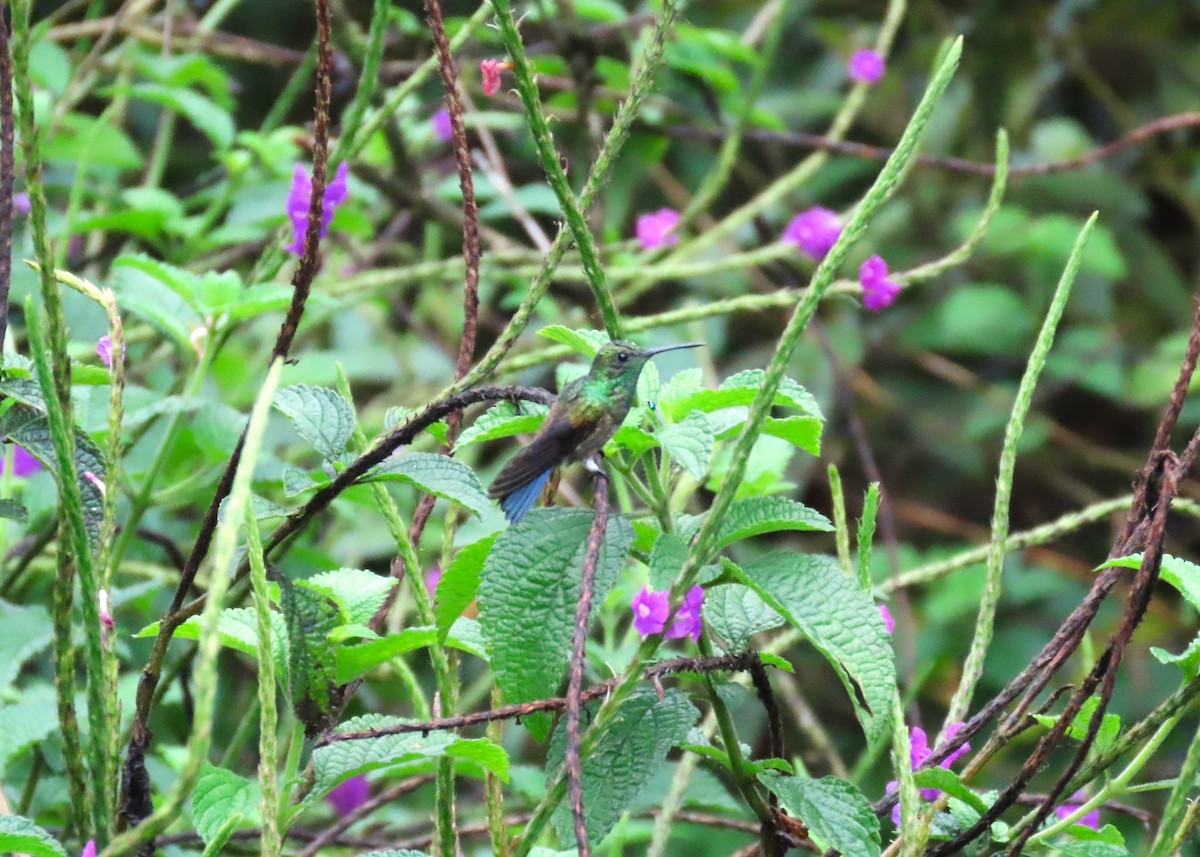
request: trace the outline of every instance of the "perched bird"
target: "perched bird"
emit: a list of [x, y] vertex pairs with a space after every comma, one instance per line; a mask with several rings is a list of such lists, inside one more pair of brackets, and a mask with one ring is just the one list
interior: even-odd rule
[[544, 422], [532, 441], [504, 466], [491, 485], [488, 496], [498, 500], [509, 521], [517, 523], [537, 500], [555, 467], [567, 460], [584, 461], [599, 452], [620, 426], [634, 402], [638, 379], [648, 359], [654, 355], [672, 350], [697, 347], [703, 343], [693, 343], [644, 349], [628, 341], [617, 340], [606, 344], [599, 349], [588, 373], [566, 385], [551, 407]]

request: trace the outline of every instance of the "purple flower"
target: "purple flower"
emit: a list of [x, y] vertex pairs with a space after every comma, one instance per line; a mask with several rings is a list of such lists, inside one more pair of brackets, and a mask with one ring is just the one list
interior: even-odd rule
[[842, 227], [835, 212], [821, 206], [813, 206], [797, 215], [787, 224], [782, 235], [782, 240], [793, 243], [798, 249], [818, 261], [826, 255], [840, 236]]
[[889, 271], [886, 263], [879, 255], [873, 255], [863, 262], [859, 270], [859, 278], [863, 291], [863, 303], [868, 310], [878, 311], [892, 304], [901, 290], [901, 285], [887, 278]]
[[[106, 334], [97, 341], [96, 352], [106, 367], [111, 369], [113, 361], [113, 344], [110, 335]], [[127, 351], [125, 344], [123, 342], [122, 347], [122, 360], [125, 359]]]
[[635, 630], [643, 637], [661, 633], [665, 626], [669, 613], [669, 592], [657, 592], [644, 585], [631, 602], [631, 607], [634, 616], [633, 623]]
[[893, 634], [895, 626], [895, 621], [890, 612], [886, 604], [879, 604], [878, 606], [880, 614], [886, 629], [889, 635]]
[[638, 217], [636, 223], [636, 237], [642, 248], [648, 250], [663, 246], [672, 246], [677, 242], [678, 236], [673, 232], [680, 222], [681, 216], [679, 212], [670, 208], [663, 208], [656, 212], [643, 214]]
[[[1087, 795], [1082, 789], [1072, 795], [1070, 799], [1054, 809], [1059, 820], [1063, 820], [1078, 810], [1087, 801]], [[1075, 824], [1098, 830], [1100, 826], [1099, 815], [1099, 809], [1096, 808], [1076, 820]]]
[[[42, 470], [42, 464], [21, 446], [13, 444], [13, 453], [12, 475], [22, 478], [30, 476]], [[0, 458], [0, 473], [2, 473], [7, 465], [7, 455]]]
[[[919, 727], [911, 727], [910, 732], [910, 758], [911, 766], [914, 771], [920, 768], [932, 754], [925, 731]], [[948, 769], [963, 755], [971, 751], [970, 743], [965, 743], [940, 762], [940, 767]], [[948, 725], [946, 732], [946, 740], [950, 741], [964, 726], [964, 722], [955, 722]], [[928, 801], [933, 800], [940, 794], [940, 790], [931, 788], [919, 789], [921, 797]], [[898, 825], [900, 821], [900, 807], [898, 803], [892, 810], [892, 821]], [[898, 781], [890, 781], [886, 788], [889, 792], [898, 788]]]
[[441, 566], [434, 565], [424, 574], [424, 583], [427, 590], [430, 594], [435, 594], [442, 574]]
[[29, 214], [31, 209], [31, 203], [29, 194], [24, 192], [14, 194], [12, 202], [14, 211], [18, 216], [25, 216]]
[[95, 840], [88, 840], [81, 853], [81, 857], [96, 857], [97, 851]]
[[[297, 163], [294, 171], [292, 183], [286, 205], [287, 213], [293, 224], [293, 241], [285, 249], [299, 256], [303, 254], [312, 189], [311, 178], [302, 165]], [[348, 199], [347, 175], [349, 166], [344, 162], [338, 166], [333, 179], [327, 182], [324, 192], [320, 236], [325, 236], [337, 206]]]
[[501, 73], [514, 67], [510, 62], [493, 59], [486, 59], [481, 61], [480, 66], [482, 78], [482, 87], [485, 94], [493, 97], [499, 90], [501, 86]]
[[695, 585], [689, 590], [672, 623], [665, 636], [668, 640], [691, 636], [693, 642], [698, 642], [702, 631], [701, 613], [704, 594], [703, 588], [699, 585]]
[[325, 798], [332, 806], [339, 817], [346, 817], [363, 805], [369, 797], [369, 785], [365, 775], [356, 775], [344, 781], [332, 789]]
[[886, 66], [884, 57], [872, 49], [858, 49], [850, 56], [847, 66], [850, 78], [855, 82], [873, 84], [879, 81], [884, 74]]
[[431, 115], [431, 122], [435, 136], [440, 140], [444, 142], [450, 142], [453, 138], [453, 131], [451, 119], [449, 111], [443, 108]]

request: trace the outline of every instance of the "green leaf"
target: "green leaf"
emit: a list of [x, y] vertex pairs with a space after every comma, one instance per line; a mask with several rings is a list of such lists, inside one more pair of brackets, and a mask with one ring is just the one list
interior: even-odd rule
[[919, 788], [931, 788], [940, 790], [964, 802], [981, 814], [987, 811], [989, 804], [964, 784], [958, 774], [951, 770], [937, 766], [914, 772], [914, 777], [916, 784]]
[[[257, 631], [257, 617], [255, 611], [249, 608], [225, 608], [218, 617], [218, 639], [221, 645], [241, 652], [256, 659], [259, 645]], [[282, 683], [287, 684], [289, 665], [288, 629], [285, 617], [280, 613], [272, 611], [270, 615], [272, 650], [278, 673], [278, 678]], [[200, 616], [192, 616], [174, 630], [173, 638], [198, 640], [200, 635]], [[156, 637], [161, 623], [154, 622], [139, 631], [135, 638]]]
[[193, 822], [197, 831], [206, 844], [212, 842], [223, 828], [232, 822], [235, 829], [240, 819], [249, 824], [256, 823], [259, 815], [260, 792], [257, 784], [226, 770], [206, 763], [197, 780], [191, 796], [191, 809]]
[[329, 597], [308, 588], [296, 585], [281, 575], [279, 579], [283, 610], [287, 623], [290, 654], [289, 668], [292, 702], [298, 717], [306, 726], [306, 734], [310, 737], [325, 728], [335, 690], [336, 656], [327, 636], [342, 622], [338, 606]]
[[[497, 683], [507, 702], [514, 703], [551, 696], [562, 680], [572, 635], [575, 606], [579, 598], [581, 567], [594, 514], [588, 509], [537, 509], [499, 535], [484, 564], [483, 578], [478, 591], [479, 617]], [[623, 562], [632, 538], [632, 529], [624, 517], [610, 517], [598, 562], [593, 604], [601, 604]], [[548, 733], [549, 717], [540, 714], [524, 719], [531, 733], [540, 740]]]
[[395, 578], [360, 569], [343, 568], [338, 570], [321, 573], [295, 583], [326, 595], [337, 604], [345, 621], [356, 624], [368, 624], [386, 600], [390, 592], [398, 584]]
[[818, 780], [805, 777], [786, 777], [773, 772], [761, 772], [757, 779], [776, 795], [785, 809], [808, 827], [811, 837], [824, 849], [832, 848], [846, 857], [878, 857], [881, 852], [881, 838], [878, 819], [863, 795], [850, 783], [828, 776]]
[[[1164, 554], [1161, 561], [1160, 578], [1177, 590], [1194, 609], [1200, 612], [1200, 566], [1172, 555]], [[1127, 556], [1110, 560], [1099, 566], [1097, 570], [1113, 567], [1121, 567], [1136, 569], [1140, 567], [1143, 554], [1137, 553]]]
[[810, 416], [793, 416], [784, 418], [767, 418], [763, 425], [763, 433], [783, 439], [814, 455], [820, 455], [823, 424], [821, 418]]
[[24, 522], [28, 520], [28, 510], [23, 504], [16, 500], [9, 498], [0, 498], [0, 518]]
[[[58, 468], [48, 418], [44, 412], [24, 404], [14, 403], [0, 415], [0, 440], [19, 444], [58, 478]], [[78, 476], [78, 485], [82, 501], [84, 522], [90, 542], [95, 546], [103, 516], [103, 498], [98, 487], [83, 475], [89, 471], [102, 482], [107, 478], [103, 454], [87, 433], [75, 426], [75, 465]]]
[[[675, 385], [675, 377], [663, 390], [659, 405], [671, 421], [679, 421], [693, 410], [710, 411], [752, 404], [765, 378], [763, 370], [756, 369], [740, 372], [726, 379], [718, 389], [690, 389], [686, 379]], [[823, 415], [816, 401], [803, 386], [791, 379], [785, 378], [774, 398], [773, 405], [799, 409], [816, 418], [823, 419]]]
[[653, 590], [660, 591], [668, 589], [678, 575], [687, 559], [688, 551], [687, 543], [679, 536], [673, 533], [663, 533], [658, 536], [649, 560], [649, 585]]
[[38, 857], [66, 857], [67, 853], [64, 847], [48, 833], [29, 819], [20, 816], [0, 814], [0, 853], [7, 853], [11, 854], [22, 853]]
[[301, 436], [312, 444], [325, 461], [340, 461], [355, 427], [355, 415], [352, 407], [342, 396], [332, 389], [308, 385], [296, 385], [279, 389], [272, 404], [287, 417]]
[[[1074, 740], [1082, 741], [1088, 732], [1090, 722], [1099, 704], [1100, 700], [1098, 696], [1093, 696], [1084, 702], [1079, 711], [1066, 731], [1066, 736]], [[1120, 731], [1120, 715], [1106, 711], [1103, 717], [1094, 742], [1095, 751], [1102, 752], [1113, 745]], [[1043, 726], [1051, 729], [1061, 716], [1035, 714], [1034, 718]]]
[[360, 856], [362, 857], [430, 857], [426, 853], [407, 849], [393, 849], [389, 850], [383, 850], [371, 851]]
[[233, 143], [236, 127], [230, 114], [210, 98], [197, 92], [173, 86], [149, 83], [142, 83], [130, 87], [126, 90], [130, 96], [160, 104], [186, 117], [194, 126], [208, 137], [217, 149], [227, 149]]
[[[610, 729], [601, 739], [596, 750], [582, 761], [582, 780], [586, 822], [590, 841], [596, 845], [609, 833], [619, 817], [637, 801], [639, 795], [651, 781], [671, 748], [684, 741], [698, 716], [697, 710], [679, 690], [668, 690], [661, 702], [653, 691], [643, 690], [631, 696], [620, 709]], [[556, 730], [547, 755], [547, 772], [555, 771], [562, 763], [565, 748], [564, 729]], [[570, 809], [563, 803], [554, 814], [554, 823], [562, 841], [573, 841]]]
[[[354, 775], [413, 761], [448, 756], [455, 756], [472, 761], [506, 779], [509, 766], [508, 759], [502, 748], [485, 739], [460, 739], [451, 732], [440, 730], [428, 733], [412, 732], [331, 743], [313, 750], [312, 761], [315, 780], [313, 789], [305, 798], [306, 805], [321, 798], [339, 783]], [[347, 720], [336, 727], [335, 732], [340, 733], [377, 729], [405, 723], [404, 719], [377, 714], [368, 714]]]
[[706, 590], [702, 611], [704, 620], [728, 645], [729, 651], [741, 651], [747, 647], [751, 638], [758, 633], [784, 625], [786, 621], [749, 587], [738, 584], [711, 586]]
[[[405, 629], [398, 633], [356, 644], [338, 646], [336, 650], [336, 683], [343, 684], [365, 675], [378, 666], [388, 662], [395, 657], [417, 649], [432, 646], [438, 638], [437, 629], [430, 626], [418, 626]], [[459, 618], [451, 627], [442, 641], [445, 645], [487, 660], [477, 626], [471, 619]]]
[[702, 480], [707, 473], [714, 443], [714, 435], [708, 419], [702, 412], [691, 412], [679, 422], [665, 425], [655, 435], [659, 444], [683, 470], [697, 480]]
[[417, 452], [398, 456], [392, 456], [378, 467], [370, 471], [361, 481], [399, 481], [413, 485], [426, 492], [458, 503], [480, 516], [492, 506], [476, 474], [463, 463], [448, 456], [433, 453]]
[[1174, 664], [1181, 670], [1184, 680], [1188, 682], [1195, 680], [1200, 674], [1200, 636], [1196, 636], [1184, 651], [1178, 654], [1173, 654], [1159, 647], [1150, 647], [1150, 654], [1161, 663], [1168, 665]]
[[547, 406], [523, 401], [518, 412], [518, 407], [509, 402], [501, 402], [489, 409], [461, 434], [455, 444], [455, 449], [462, 449], [471, 444], [522, 434], [530, 434], [536, 432], [540, 427], [548, 410]]
[[16, 678], [25, 662], [50, 645], [54, 636], [53, 623], [46, 608], [40, 605], [20, 606], [0, 600], [0, 628], [4, 629], [0, 636], [0, 693], [6, 692]]
[[826, 517], [799, 502], [780, 497], [753, 497], [735, 501], [730, 507], [717, 536], [717, 550], [741, 540], [766, 533], [781, 531], [815, 531], [828, 532], [833, 530], [833, 525]]
[[177, 270], [139, 255], [123, 255], [114, 260], [111, 266], [109, 283], [115, 291], [120, 308], [137, 316], [171, 339], [181, 354], [193, 354], [190, 338], [192, 331], [202, 326], [202, 319], [194, 304], [195, 295], [187, 285], [190, 281], [175, 275]]
[[480, 582], [485, 561], [496, 538], [494, 534], [461, 548], [441, 574], [437, 585], [434, 610], [439, 638], [444, 640], [451, 626], [475, 597]]
[[765, 602], [805, 635], [830, 663], [845, 687], [870, 745], [883, 740], [889, 730], [896, 683], [894, 655], [890, 640], [877, 607], [869, 595], [844, 573], [834, 557], [777, 552], [764, 556], [740, 569], [727, 562], [726, 567], [753, 589]]
[[56, 704], [51, 696], [40, 699], [32, 699], [8, 705], [0, 705], [0, 775], [4, 774], [5, 767], [9, 761], [32, 745], [38, 743], [57, 731], [59, 727]]
[[586, 329], [579, 329], [573, 330], [561, 325], [553, 324], [544, 327], [537, 331], [537, 335], [558, 343], [564, 344], [576, 352], [588, 358], [594, 357], [600, 347], [609, 342], [609, 337], [601, 331]]

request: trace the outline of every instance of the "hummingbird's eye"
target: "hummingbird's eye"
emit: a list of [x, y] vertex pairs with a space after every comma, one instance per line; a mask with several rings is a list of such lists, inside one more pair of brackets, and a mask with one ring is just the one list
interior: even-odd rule
[[629, 353], [623, 351], [618, 353], [617, 357], [618, 361], [623, 363], [627, 361], [629, 357]]

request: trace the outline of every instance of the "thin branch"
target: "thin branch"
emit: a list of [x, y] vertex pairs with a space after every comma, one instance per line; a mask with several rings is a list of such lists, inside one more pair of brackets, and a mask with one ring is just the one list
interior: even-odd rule
[[8, 24], [0, 14], [0, 361], [1, 365], [8, 323], [8, 312], [12, 265], [13, 198], [15, 167], [13, 93], [13, 70], [10, 52]]
[[568, 790], [579, 857], [590, 857], [590, 852], [583, 798], [580, 722], [583, 674], [586, 657], [586, 645], [590, 621], [596, 572], [607, 525], [609, 508], [608, 495], [608, 477], [601, 467], [593, 475], [594, 495], [594, 519], [588, 535], [582, 570], [580, 596], [575, 612], [571, 659], [565, 713], [566, 728], [565, 767], [568, 780]]

